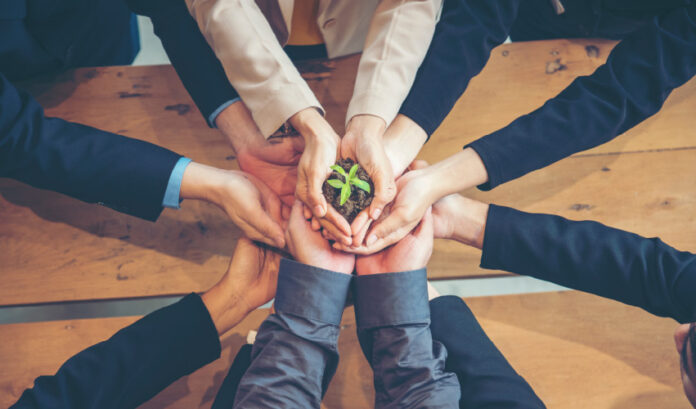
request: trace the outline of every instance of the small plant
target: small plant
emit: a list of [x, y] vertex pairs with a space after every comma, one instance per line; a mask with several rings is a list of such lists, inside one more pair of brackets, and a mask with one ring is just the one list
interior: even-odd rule
[[358, 178], [357, 173], [359, 165], [355, 163], [350, 169], [347, 175], [345, 171], [340, 165], [332, 165], [330, 168], [344, 177], [345, 181], [342, 181], [338, 179], [332, 179], [325, 181], [332, 187], [341, 190], [340, 197], [340, 205], [343, 206], [350, 197], [352, 190], [351, 186], [354, 186], [367, 192], [367, 193], [371, 193], [370, 184], [362, 179]]

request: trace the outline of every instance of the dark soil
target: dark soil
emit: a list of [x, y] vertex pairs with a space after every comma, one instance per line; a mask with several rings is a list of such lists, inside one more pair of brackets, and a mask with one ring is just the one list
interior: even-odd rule
[[[369, 183], [371, 192], [369, 193], [352, 185], [352, 190], [349, 198], [342, 207], [340, 204], [340, 189], [337, 189], [324, 182], [323, 187], [323, 193], [327, 201], [350, 223], [351, 223], [359, 213], [370, 205], [374, 194], [374, 186], [366, 171], [362, 167], [358, 167], [357, 176], [361, 179]], [[351, 158], [338, 160], [336, 164], [342, 167], [347, 175], [351, 168], [355, 163]], [[337, 179], [345, 182], [345, 178], [334, 170], [327, 179]]]

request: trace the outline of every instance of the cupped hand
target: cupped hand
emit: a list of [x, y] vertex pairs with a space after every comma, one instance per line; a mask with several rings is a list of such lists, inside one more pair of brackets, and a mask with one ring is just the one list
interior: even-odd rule
[[397, 242], [406, 236], [420, 221], [425, 213], [438, 198], [436, 192], [433, 188], [435, 183], [425, 169], [416, 169], [407, 172], [397, 180], [397, 196], [393, 203], [385, 209], [381, 219], [377, 220], [367, 233], [365, 243], [358, 246], [346, 246], [339, 243], [334, 244], [335, 248], [348, 252], [365, 255], [374, 253], [383, 249], [388, 246]]
[[199, 199], [215, 204], [223, 210], [230, 218], [249, 238], [282, 248], [285, 244], [284, 235], [282, 227], [281, 202], [275, 193], [262, 182], [253, 176], [240, 171], [224, 170], [196, 163], [190, 163], [186, 168], [182, 181], [180, 194], [182, 199]]
[[300, 201], [296, 201], [292, 209], [286, 232], [286, 241], [290, 252], [298, 262], [327, 270], [349, 274], [353, 271], [355, 263], [355, 256], [351, 254], [343, 253], [332, 248], [329, 243], [320, 232], [312, 230], [309, 220], [304, 216], [303, 205]]
[[231, 105], [219, 114], [216, 120], [216, 124], [230, 142], [235, 151], [240, 169], [254, 176], [265, 183], [275, 193], [288, 208], [294, 203], [295, 190], [297, 182], [297, 166], [304, 148], [304, 141], [296, 132], [288, 131], [282, 135], [272, 136], [268, 139], [264, 138], [243, 102], [239, 101]]
[[306, 145], [298, 166], [298, 179], [296, 191], [296, 197], [308, 207], [316, 218], [338, 238], [345, 242], [350, 242], [351, 231], [348, 223], [336, 210], [329, 206], [322, 192], [322, 187], [324, 182], [332, 172], [330, 166], [334, 165], [337, 159], [340, 139], [328, 122], [312, 107], [299, 112], [290, 118], [290, 123], [302, 136]]
[[385, 131], [385, 123], [383, 119], [370, 115], [356, 115], [350, 120], [344, 136], [341, 141], [340, 153], [342, 158], [350, 158], [357, 162], [368, 174], [372, 180], [375, 189], [373, 198], [367, 212], [361, 217], [356, 219], [351, 227], [353, 233], [361, 229], [368, 215], [373, 221], [378, 218], [386, 205], [394, 199], [396, 192], [393, 168], [385, 150], [383, 138]]
[[408, 233], [404, 238], [393, 246], [371, 255], [367, 256], [358, 256], [356, 260], [356, 271], [358, 275], [379, 274], [384, 273], [410, 271], [425, 267], [432, 254], [433, 246], [433, 219], [430, 208], [426, 212], [417, 228]]
[[249, 313], [269, 301], [275, 296], [280, 258], [280, 254], [271, 249], [253, 242], [246, 238], [241, 238], [238, 242], [226, 273], [216, 285], [201, 296], [209, 312], [219, 334], [223, 334], [240, 322]]

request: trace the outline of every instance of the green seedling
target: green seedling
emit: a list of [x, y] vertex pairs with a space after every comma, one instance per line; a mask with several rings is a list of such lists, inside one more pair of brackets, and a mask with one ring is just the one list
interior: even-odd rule
[[352, 191], [352, 185], [357, 187], [369, 193], [371, 192], [369, 183], [357, 177], [358, 164], [354, 164], [347, 174], [341, 166], [337, 165], [333, 165], [329, 168], [337, 172], [345, 178], [345, 182], [338, 179], [331, 179], [327, 181], [329, 185], [337, 189], [341, 189], [340, 201], [340, 205], [343, 206], [350, 196]]

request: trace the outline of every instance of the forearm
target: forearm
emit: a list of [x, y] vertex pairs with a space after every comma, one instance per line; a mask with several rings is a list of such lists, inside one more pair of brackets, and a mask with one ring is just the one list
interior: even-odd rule
[[672, 90], [690, 79], [696, 72], [696, 3], [655, 18], [620, 42], [611, 52], [606, 62], [591, 75], [577, 78], [557, 96], [532, 113], [518, 118], [509, 125], [470, 144], [483, 161], [490, 180], [480, 187], [486, 190], [553, 163], [574, 153], [605, 143], [656, 113]]
[[390, 161], [395, 178], [404, 173], [408, 167], [416, 158], [427, 139], [427, 135], [419, 125], [406, 116], [399, 114], [390, 125], [385, 132], [383, 137], [384, 149]]
[[16, 88], [0, 74], [0, 169], [0, 176], [13, 178], [39, 188], [54, 190], [87, 202], [100, 203], [120, 211], [150, 220], [156, 220], [162, 210], [162, 201], [170, 174], [180, 156], [168, 150], [146, 142], [106, 132], [93, 128], [55, 118], [46, 118], [40, 105], [27, 93]]
[[671, 317], [680, 322], [690, 322], [696, 319], [696, 302], [692, 290], [696, 284], [696, 255], [686, 252], [677, 251], [656, 238], [650, 239], [588, 221], [578, 222], [551, 215], [531, 214], [492, 205], [487, 218], [481, 263], [483, 268], [498, 269], [531, 276], [640, 307], [656, 315]]
[[479, 73], [488, 60], [491, 49], [504, 42], [516, 17], [519, 0], [485, 1], [445, 0], [441, 17], [436, 27], [429, 50], [417, 73], [415, 80], [407, 97], [400, 109], [400, 113], [410, 118], [420, 126], [428, 136], [432, 134], [448, 114], [473, 77]]
[[108, 340], [93, 346], [75, 355], [62, 365], [55, 375], [39, 377], [32, 388], [25, 391], [14, 407], [21, 408], [54, 408], [58, 406], [68, 408], [134, 408], [145, 402], [177, 379], [194, 371], [218, 358], [220, 353], [220, 343], [214, 324], [204, 304], [197, 295], [191, 294], [177, 303], [154, 312], [121, 330]]
[[460, 407], [471, 408], [541, 409], [545, 407], [530, 386], [512, 367], [489, 338], [470, 310], [461, 298], [453, 296], [443, 296], [430, 301], [431, 323], [432, 336], [434, 340], [443, 344], [447, 351], [446, 370], [456, 373], [461, 385], [461, 394]]
[[337, 343], [340, 323], [351, 276], [309, 266], [283, 259], [278, 278], [278, 286], [274, 308], [276, 312], [267, 318], [259, 329], [252, 351], [252, 362], [241, 380], [235, 399], [235, 408], [258, 407], [289, 407], [318, 408], [323, 395], [338, 364]]
[[283, 50], [270, 25], [256, 3], [239, 0], [226, 1], [214, 0], [186, 0], [190, 11], [208, 42], [221, 62], [229, 81], [239, 94], [249, 109], [262, 134], [267, 138], [295, 113], [310, 107], [321, 109], [320, 104], [289, 58]]
[[434, 31], [437, 15], [441, 7], [442, 0], [427, 0], [421, 1], [405, 0], [382, 0], [378, 6], [372, 19], [358, 69], [353, 94], [347, 110], [346, 124], [356, 115], [368, 114], [381, 117], [387, 125], [393, 121], [414, 80], [417, 70], [424, 58]]
[[375, 408], [406, 408], [417, 407], [440, 408], [457, 408], [459, 399], [459, 385], [454, 374], [444, 372], [445, 351], [441, 344], [434, 345], [429, 327], [430, 321], [427, 294], [425, 269], [406, 272], [357, 276], [356, 282], [356, 319], [360, 343], [364, 353], [373, 368], [376, 392]]
[[481, 159], [473, 149], [467, 148], [441, 161], [421, 170], [430, 182], [429, 187], [424, 194], [431, 204], [442, 198], [480, 184], [487, 180], [487, 171]]

